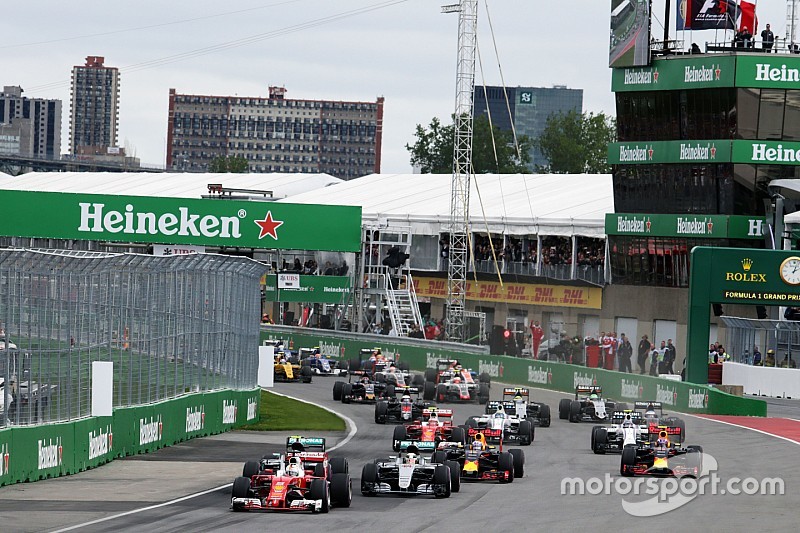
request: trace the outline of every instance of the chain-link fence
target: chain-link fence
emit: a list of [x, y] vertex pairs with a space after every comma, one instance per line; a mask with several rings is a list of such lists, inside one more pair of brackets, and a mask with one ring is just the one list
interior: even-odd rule
[[87, 416], [91, 413], [91, 367], [93, 361], [113, 361], [114, 377], [113, 392], [114, 406], [141, 405], [197, 391], [252, 388], [256, 384], [260, 305], [259, 278], [267, 269], [261, 264], [246, 258], [205, 254], [164, 257], [130, 254], [0, 249], [0, 426], [64, 421]]

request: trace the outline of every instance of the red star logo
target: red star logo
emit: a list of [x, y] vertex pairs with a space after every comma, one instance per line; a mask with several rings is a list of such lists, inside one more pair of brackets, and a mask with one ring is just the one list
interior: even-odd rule
[[648, 150], [648, 154], [649, 160], [652, 160], [653, 158], [654, 150], [651, 145], [651, 147]]
[[9, 454], [7, 453], [5, 453], [3, 457], [4, 467], [4, 472], [8, 472], [9, 458]]
[[721, 73], [721, 69], [718, 64], [715, 70], [715, 79], [718, 80], [720, 79]]
[[651, 224], [652, 224], [650, 219], [648, 218], [646, 222], [646, 231], [649, 233], [651, 229]]
[[276, 229], [285, 223], [282, 221], [273, 220], [271, 211], [268, 211], [265, 218], [266, 219], [253, 221], [260, 227], [259, 239], [261, 239], [268, 235], [270, 235], [274, 240], [278, 240]]
[[113, 448], [113, 433], [109, 433], [108, 436], [108, 446], [109, 450], [112, 450]]
[[204, 426], [205, 414], [205, 413], [201, 411], [201, 426]]
[[550, 385], [552, 382], [552, 372], [550, 371], [548, 371], [547, 380]]
[[717, 150], [715, 146], [716, 145], [712, 145], [711, 149], [710, 150], [711, 158], [714, 159]]
[[653, 74], [653, 78], [655, 83], [658, 83], [659, 74], [657, 70], [658, 69], [656, 69]]
[[643, 386], [640, 385], [638, 389], [638, 396], [640, 399], [643, 395]]
[[710, 219], [707, 224], [708, 232], [710, 235], [713, 231], [713, 223]]
[[63, 446], [59, 445], [58, 448], [58, 454], [59, 458], [58, 461], [58, 465], [61, 465], [63, 462]]

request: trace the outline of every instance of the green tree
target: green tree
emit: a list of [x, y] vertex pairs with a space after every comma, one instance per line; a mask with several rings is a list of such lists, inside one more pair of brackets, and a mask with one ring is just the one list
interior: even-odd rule
[[544, 131], [535, 143], [544, 157], [548, 158], [549, 166], [536, 168], [541, 172], [580, 174], [584, 173], [597, 174], [610, 174], [611, 168], [607, 161], [608, 144], [616, 141], [616, 128], [615, 119], [604, 114], [570, 112], [552, 115], [548, 118]]
[[212, 160], [209, 166], [209, 172], [214, 173], [249, 173], [248, 161], [244, 158], [239, 156], [219, 156]]
[[[487, 116], [478, 116], [473, 123], [473, 146], [472, 163], [474, 173], [495, 173], [504, 174], [529, 172], [531, 140], [525, 136], [518, 137], [521, 159], [516, 152], [511, 131], [500, 130], [497, 126], [491, 127]], [[449, 174], [453, 172], [454, 142], [454, 125], [442, 125], [440, 120], [434, 116], [427, 129], [421, 125], [417, 125], [415, 133], [416, 141], [413, 145], [405, 145], [411, 156], [410, 161], [412, 165], [419, 166], [422, 173]], [[495, 159], [495, 150], [492, 146], [496, 147], [497, 156]], [[494, 143], [491, 137], [494, 131]]]

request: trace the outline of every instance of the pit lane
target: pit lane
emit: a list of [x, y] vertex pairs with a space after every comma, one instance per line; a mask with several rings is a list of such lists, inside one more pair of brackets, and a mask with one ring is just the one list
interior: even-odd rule
[[[619, 455], [595, 456], [589, 449], [590, 424], [573, 424], [557, 419], [557, 404], [564, 394], [532, 388], [533, 400], [549, 403], [554, 416], [552, 427], [537, 429], [534, 445], [526, 448], [526, 474], [509, 485], [489, 483], [466, 484], [448, 500], [396, 496], [362, 497], [358, 489], [362, 464], [389, 454], [393, 425], [375, 425], [372, 406], [344, 405], [331, 400], [332, 379], [316, 378], [313, 384], [280, 384], [275, 391], [318, 403], [353, 418], [359, 429], [354, 438], [333, 453], [349, 459], [354, 489], [353, 503], [350, 509], [333, 509], [329, 515], [238, 513], [229, 511], [230, 489], [226, 486], [240, 473], [243, 462], [282, 448], [286, 434], [259, 434], [236, 432], [190, 441], [149, 454], [118, 460], [100, 468], [68, 477], [0, 488], [3, 531], [54, 531], [75, 526], [81, 531], [142, 531], [157, 532], [269, 530], [280, 531], [306, 527], [324, 528], [329, 531], [391, 529], [410, 531], [518, 530], [543, 527], [552, 531], [593, 530], [597, 528], [642, 527], [650, 531], [672, 531], [679, 526], [712, 531], [750, 527], [771, 530], [794, 530], [800, 497], [796, 488], [800, 473], [796, 445], [750, 431], [689, 416], [685, 416], [689, 444], [700, 444], [719, 461], [721, 477], [783, 477], [786, 489], [785, 496], [705, 495], [666, 515], [643, 518], [629, 517], [621, 507], [622, 497], [616, 494], [569, 496], [560, 494], [563, 477], [602, 478], [607, 472], [618, 478]], [[462, 423], [467, 416], [483, 412], [480, 405], [447, 405], [455, 410], [455, 423]], [[492, 399], [500, 397], [503, 388], [497, 383], [492, 388]], [[343, 433], [326, 435], [333, 445], [347, 434]], [[93, 524], [89, 522], [110, 517], [114, 518]]]

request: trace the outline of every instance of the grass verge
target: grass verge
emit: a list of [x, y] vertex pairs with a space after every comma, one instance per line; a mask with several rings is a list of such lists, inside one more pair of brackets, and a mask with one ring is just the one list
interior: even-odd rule
[[346, 430], [346, 425], [343, 419], [327, 411], [316, 406], [285, 397], [276, 395], [262, 390], [259, 419], [257, 423], [241, 427], [242, 430], [259, 431], [342, 431]]

